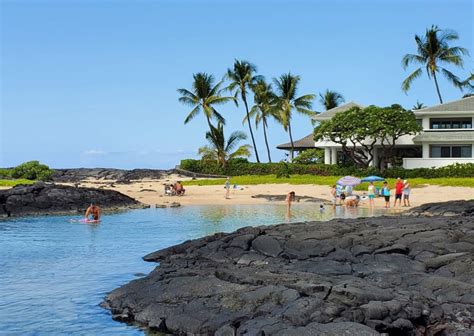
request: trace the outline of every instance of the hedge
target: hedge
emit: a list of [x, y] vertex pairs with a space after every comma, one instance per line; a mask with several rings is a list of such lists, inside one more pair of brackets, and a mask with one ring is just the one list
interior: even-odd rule
[[239, 176], [242, 175], [264, 175], [281, 174], [282, 170], [288, 170], [290, 174], [310, 174], [324, 176], [337, 176], [352, 175], [362, 177], [362, 176], [377, 175], [382, 177], [393, 178], [401, 177], [404, 178], [414, 178], [418, 177], [427, 178], [452, 177], [474, 177], [474, 164], [456, 164], [444, 167], [436, 168], [419, 168], [415, 169], [391, 168], [381, 172], [374, 168], [365, 169], [354, 167], [343, 167], [335, 165], [316, 164], [276, 163], [257, 163], [249, 162], [244, 159], [238, 159], [229, 161], [225, 170], [216, 163], [218, 162], [188, 159], [181, 161], [180, 168], [186, 170], [197, 173], [219, 175]]

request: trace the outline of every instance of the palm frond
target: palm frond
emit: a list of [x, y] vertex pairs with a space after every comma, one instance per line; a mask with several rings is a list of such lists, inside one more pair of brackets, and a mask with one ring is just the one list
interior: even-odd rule
[[202, 106], [198, 105], [189, 113], [184, 122], [184, 124], [186, 124], [192, 120], [200, 111]]
[[455, 87], [456, 87], [462, 90], [465, 86], [458, 76], [455, 75], [451, 72], [443, 68], [442, 67], [441, 72]]
[[420, 67], [408, 76], [402, 83], [402, 90], [406, 93], [409, 89], [413, 81], [417, 78], [421, 76], [423, 72], [422, 73], [421, 67]]

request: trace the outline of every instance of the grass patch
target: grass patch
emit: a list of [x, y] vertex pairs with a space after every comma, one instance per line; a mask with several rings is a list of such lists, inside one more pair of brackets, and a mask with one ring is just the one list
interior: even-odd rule
[[12, 180], [0, 179], [0, 186], [7, 187], [12, 187], [21, 184], [32, 184], [36, 182], [36, 181], [25, 179], [14, 179]]
[[[324, 185], [331, 186], [341, 177], [337, 176], [326, 176], [304, 175], [293, 175], [289, 178], [278, 178], [274, 175], [245, 175], [241, 176], [236, 176], [231, 178], [231, 183], [241, 185], [270, 184], [284, 184], [286, 183], [295, 185], [304, 184]], [[416, 188], [427, 184], [445, 186], [453, 186], [474, 187], [474, 178], [411, 178], [409, 181], [412, 187]], [[199, 185], [203, 186], [210, 185], [224, 185], [225, 179], [209, 179], [186, 181], [182, 184], [189, 185]], [[357, 190], [366, 190], [369, 183], [364, 183], [354, 188]], [[397, 179], [389, 178], [387, 180], [391, 188], [393, 188]], [[381, 187], [381, 182], [374, 184]]]

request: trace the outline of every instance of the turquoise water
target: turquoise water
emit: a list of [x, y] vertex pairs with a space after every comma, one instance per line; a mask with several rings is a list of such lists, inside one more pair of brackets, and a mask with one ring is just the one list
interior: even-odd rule
[[[105, 216], [99, 225], [69, 222], [70, 217], [56, 216], [25, 218], [0, 221], [0, 335], [53, 335], [70, 333], [85, 335], [142, 335], [143, 331], [135, 327], [113, 321], [108, 311], [98, 307], [105, 295], [115, 288], [151, 271], [156, 265], [142, 261], [142, 255], [191, 239], [219, 232], [229, 232], [245, 226], [314, 220], [326, 220], [336, 217], [356, 217], [369, 215], [366, 209], [327, 209], [321, 214], [318, 205], [294, 205], [291, 218], [287, 217], [285, 207], [281, 205], [237, 206], [193, 206], [178, 208], [137, 210]], [[374, 214], [384, 214], [382, 208]]]

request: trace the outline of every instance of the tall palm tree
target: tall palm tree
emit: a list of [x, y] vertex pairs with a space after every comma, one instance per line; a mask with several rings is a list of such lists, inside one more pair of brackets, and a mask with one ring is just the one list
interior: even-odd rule
[[278, 120], [278, 111], [275, 107], [276, 99], [276, 95], [273, 93], [271, 84], [267, 83], [263, 78], [259, 78], [256, 82], [251, 88], [254, 94], [254, 104], [249, 112], [249, 116], [244, 118], [243, 123], [247, 122], [249, 117], [255, 119], [255, 123], [256, 129], [261, 122], [263, 126], [264, 139], [266, 146], [268, 159], [271, 164], [271, 158], [269, 146], [267, 136], [268, 118], [272, 117]]
[[301, 77], [293, 75], [289, 72], [289, 73], [281, 75], [278, 79], [274, 78], [274, 83], [276, 87], [277, 95], [277, 102], [280, 113], [280, 121], [285, 129], [289, 134], [291, 146], [290, 159], [293, 160], [294, 148], [293, 138], [292, 137], [291, 122], [293, 111], [306, 115], [311, 116], [315, 114], [311, 109], [312, 107], [312, 102], [315, 98], [315, 94], [307, 94], [296, 98], [298, 85]]
[[406, 54], [402, 60], [402, 65], [405, 70], [411, 63], [420, 64], [421, 66], [409, 75], [402, 83], [402, 90], [406, 92], [409, 90], [411, 85], [414, 80], [422, 75], [424, 66], [429, 79], [433, 78], [440, 103], [443, 103], [438, 83], [437, 74], [441, 72], [454, 86], [461, 89], [465, 86], [459, 78], [451, 72], [440, 65], [442, 63], [454, 65], [463, 68], [463, 55], [469, 55], [468, 50], [458, 46], [450, 47], [449, 42], [459, 39], [457, 32], [447, 30], [443, 30], [434, 25], [431, 28], [427, 29], [424, 36], [415, 35], [415, 41], [417, 45], [417, 54]]
[[236, 99], [239, 95], [244, 104], [246, 112], [247, 120], [248, 125], [257, 162], [260, 162], [259, 157], [251, 124], [249, 114], [249, 109], [247, 100], [247, 96], [248, 90], [261, 76], [254, 75], [257, 70], [256, 66], [249, 62], [244, 60], [238, 60], [236, 59], [233, 66], [233, 69], [228, 69], [227, 74], [227, 78], [231, 81], [227, 89], [234, 93]]
[[335, 91], [332, 91], [327, 89], [324, 94], [320, 94], [320, 103], [325, 106], [325, 110], [329, 110], [338, 106], [342, 103], [346, 102], [345, 101], [344, 97], [339, 93]]
[[227, 140], [225, 139], [223, 127], [223, 123], [218, 123], [217, 127], [211, 126], [211, 130], [206, 133], [206, 138], [209, 143], [209, 145], [199, 148], [198, 152], [202, 157], [203, 159], [212, 160], [216, 160], [221, 166], [225, 168], [229, 160], [238, 157], [246, 157], [250, 156], [250, 152], [251, 146], [246, 144], [236, 148], [239, 142], [246, 139], [247, 137], [245, 133], [239, 131], [233, 132]]
[[412, 107], [413, 110], [417, 110], [425, 108], [426, 106], [422, 103], [417, 100], [416, 104]]
[[206, 118], [210, 131], [212, 128], [211, 120], [216, 119], [220, 124], [225, 124], [225, 119], [213, 106], [223, 104], [230, 101], [235, 101], [234, 97], [221, 96], [222, 91], [220, 88], [222, 80], [215, 84], [213, 75], [201, 72], [199, 73], [193, 74], [193, 80], [192, 89], [188, 90], [183, 88], [177, 90], [181, 95], [179, 101], [185, 104], [193, 107], [193, 108], [184, 121], [185, 125], [198, 115], [202, 111]]

